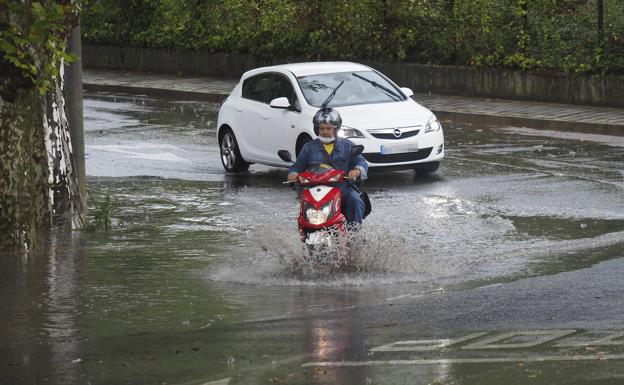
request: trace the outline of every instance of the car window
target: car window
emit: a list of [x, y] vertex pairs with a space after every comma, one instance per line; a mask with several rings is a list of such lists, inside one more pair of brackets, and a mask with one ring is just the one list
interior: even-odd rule
[[269, 101], [279, 97], [285, 97], [289, 100], [290, 104], [300, 111], [300, 109], [296, 94], [291, 82], [286, 76], [278, 74], [274, 74], [273, 78], [273, 82], [271, 88], [271, 93]]
[[268, 93], [271, 80], [271, 74], [261, 74], [246, 79], [243, 83], [242, 90], [242, 97], [264, 103], [269, 103], [269, 97]]
[[375, 71], [359, 71], [355, 72], [348, 72], [312, 75], [300, 77], [297, 79], [305, 98], [309, 104], [319, 108], [337, 86], [342, 82], [345, 82], [337, 90], [335, 95], [327, 106], [341, 106], [390, 102], [403, 101], [405, 97], [400, 90]]

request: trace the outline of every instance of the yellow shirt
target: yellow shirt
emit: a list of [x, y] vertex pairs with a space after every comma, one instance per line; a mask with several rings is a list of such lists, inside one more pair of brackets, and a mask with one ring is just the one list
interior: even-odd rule
[[[323, 144], [323, 146], [328, 154], [331, 154], [334, 148], [335, 142], [334, 142], [327, 144]], [[331, 166], [326, 164], [321, 164], [320, 167], [324, 169], [332, 168], [331, 167]]]

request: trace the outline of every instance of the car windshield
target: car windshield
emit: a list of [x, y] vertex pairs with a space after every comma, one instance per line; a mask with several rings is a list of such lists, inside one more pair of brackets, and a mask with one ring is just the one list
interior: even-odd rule
[[306, 100], [309, 104], [315, 107], [320, 107], [339, 84], [344, 80], [344, 84], [337, 91], [327, 106], [334, 107], [353, 105], [379, 103], [402, 101], [406, 99], [399, 90], [377, 73], [373, 71], [360, 71], [358, 72], [345, 72], [304, 76], [297, 79]]

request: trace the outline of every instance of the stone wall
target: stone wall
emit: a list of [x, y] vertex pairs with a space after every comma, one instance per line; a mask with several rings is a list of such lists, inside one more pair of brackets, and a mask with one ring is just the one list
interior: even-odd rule
[[[531, 72], [503, 69], [424, 65], [409, 63], [389, 63], [367, 62], [365, 63], [383, 72], [401, 86], [413, 88], [414, 92], [526, 100], [559, 103], [588, 104], [602, 106], [624, 107], [624, 76], [579, 75], [575, 76], [561, 73]], [[246, 70], [262, 66], [287, 62], [281, 59], [260, 60], [244, 55], [141, 48], [86, 45], [83, 48], [83, 63], [86, 68], [114, 69], [207, 76], [236, 79]]]

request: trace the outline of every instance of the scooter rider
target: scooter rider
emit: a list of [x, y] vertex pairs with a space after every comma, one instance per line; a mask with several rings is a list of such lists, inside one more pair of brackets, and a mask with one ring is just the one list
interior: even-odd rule
[[[318, 138], [304, 145], [294, 164], [289, 168], [288, 180], [298, 180], [298, 174], [314, 166], [322, 168], [333, 168], [347, 172], [349, 180], [354, 181], [359, 177], [363, 180], [367, 178], [368, 165], [364, 158], [361, 154], [353, 159], [349, 159], [350, 152], [354, 144], [349, 140], [337, 136], [343, 120], [337, 110], [326, 107], [320, 109], [313, 118], [313, 126]], [[343, 199], [342, 207], [347, 223], [351, 227], [362, 224], [365, 206], [358, 192], [349, 182], [342, 182], [339, 186]]]

